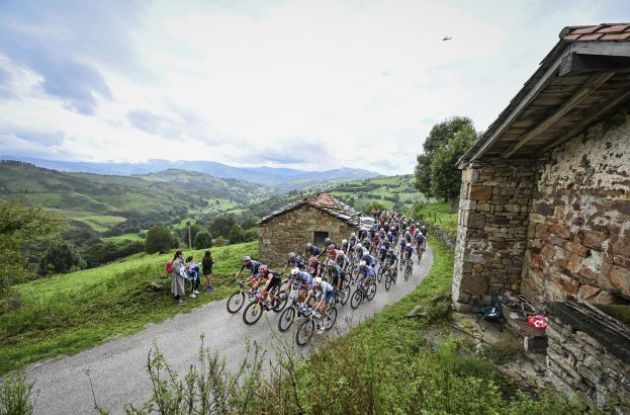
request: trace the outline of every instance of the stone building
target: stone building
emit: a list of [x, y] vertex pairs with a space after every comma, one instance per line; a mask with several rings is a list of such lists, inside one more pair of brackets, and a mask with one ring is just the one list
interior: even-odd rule
[[343, 239], [347, 239], [351, 233], [358, 231], [359, 221], [358, 213], [349, 206], [335, 199], [327, 193], [320, 193], [314, 197], [295, 201], [262, 219], [259, 223], [259, 250], [261, 260], [277, 266], [285, 263], [289, 252], [303, 253], [306, 242], [310, 242], [321, 247], [327, 237], [338, 243]]
[[[548, 373], [565, 390], [586, 396], [599, 404], [611, 398], [618, 413], [630, 413], [630, 334], [627, 324], [611, 317], [599, 310], [627, 310], [630, 305], [630, 24], [604, 24], [595, 26], [567, 27], [561, 31], [559, 41], [543, 60], [540, 66], [497, 119], [461, 159], [462, 181], [452, 296], [457, 307], [466, 308], [476, 297], [508, 291], [524, 294], [534, 303], [552, 313], [549, 341]], [[579, 315], [579, 326], [567, 319]]]

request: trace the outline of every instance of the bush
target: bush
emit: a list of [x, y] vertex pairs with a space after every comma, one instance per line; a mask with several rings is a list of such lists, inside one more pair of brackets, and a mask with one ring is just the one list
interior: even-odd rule
[[4, 379], [0, 380], [0, 415], [30, 415], [34, 412], [30, 401], [30, 397], [33, 386], [27, 380], [26, 376], [22, 372], [18, 372], [7, 375]]
[[208, 232], [202, 231], [196, 233], [194, 240], [194, 245], [195, 249], [203, 249], [212, 247], [212, 238], [211, 236]]
[[132, 241], [127, 240], [119, 242], [100, 242], [92, 244], [83, 250], [83, 257], [87, 264], [88, 268], [96, 267], [115, 260], [144, 251], [145, 247], [145, 243], [140, 241]]
[[174, 247], [174, 236], [167, 226], [163, 225], [158, 225], [149, 229], [146, 236], [145, 245], [145, 252], [150, 253], [165, 252]]
[[87, 263], [83, 260], [76, 247], [71, 243], [64, 241], [58, 241], [49, 246], [44, 256], [41, 258], [39, 266], [39, 274], [43, 276], [53, 273], [64, 273], [85, 268]]

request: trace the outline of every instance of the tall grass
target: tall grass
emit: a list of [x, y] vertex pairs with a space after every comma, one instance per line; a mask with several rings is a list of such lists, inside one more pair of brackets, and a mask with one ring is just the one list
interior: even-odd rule
[[[239, 268], [242, 255], [253, 255], [257, 249], [255, 242], [212, 249], [216, 261], [214, 291], [189, 300], [182, 306], [177, 306], [169, 296], [170, 279], [166, 278], [164, 264], [170, 255], [138, 255], [133, 258], [98, 268], [71, 273], [16, 286], [14, 291], [0, 301], [0, 310], [4, 310], [0, 316], [0, 374], [37, 360], [62, 354], [71, 354], [93, 346], [109, 338], [136, 333], [148, 323], [157, 322], [181, 312], [185, 312], [210, 301], [226, 297], [233, 291], [232, 275]], [[148, 289], [149, 282], [157, 280], [166, 284], [167, 292], [155, 292]], [[200, 259], [203, 251], [194, 251], [195, 257]]]
[[429, 204], [414, 204], [409, 213], [414, 219], [430, 225], [435, 225], [447, 231], [452, 238], [455, 238], [457, 231], [457, 220], [458, 216], [457, 212], [451, 214], [448, 203], [431, 203]]

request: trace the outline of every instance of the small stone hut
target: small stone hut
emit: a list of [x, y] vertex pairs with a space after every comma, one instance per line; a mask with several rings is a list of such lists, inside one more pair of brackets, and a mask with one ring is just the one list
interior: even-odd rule
[[357, 232], [359, 227], [359, 214], [351, 207], [337, 200], [327, 193], [319, 193], [313, 197], [295, 201], [265, 217], [259, 223], [259, 249], [261, 261], [277, 266], [285, 263], [289, 252], [303, 253], [306, 242], [310, 242], [321, 247], [327, 237], [338, 243], [343, 239], [347, 239], [352, 232]]
[[618, 413], [630, 414], [630, 331], [627, 323], [612, 317], [612, 310], [627, 310], [630, 305], [630, 24], [602, 24], [594, 26], [567, 27], [561, 31], [559, 41], [497, 119], [461, 159], [462, 180], [452, 297], [457, 307], [466, 308], [475, 298], [510, 291], [523, 294], [550, 314], [552, 324], [548, 328], [547, 373], [556, 385], [568, 394], [589, 398], [600, 406], [611, 404]]

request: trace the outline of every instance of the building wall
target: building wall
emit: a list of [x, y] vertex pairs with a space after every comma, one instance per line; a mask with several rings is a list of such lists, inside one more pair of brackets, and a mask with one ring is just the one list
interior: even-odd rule
[[586, 132], [552, 151], [547, 160], [542, 162], [539, 168], [535, 193], [529, 218], [527, 260], [523, 272], [523, 292], [537, 302], [560, 301], [570, 295], [596, 303], [609, 303], [630, 300], [630, 110], [626, 108], [605, 121], [593, 126]]
[[273, 218], [259, 227], [259, 250], [261, 260], [276, 266], [282, 266], [286, 263], [287, 255], [291, 251], [303, 253], [306, 242], [313, 242], [313, 232], [328, 232], [330, 238], [338, 243], [343, 239], [347, 239], [351, 232], [356, 232], [357, 230], [344, 221], [311, 206], [304, 205], [291, 211]]
[[502, 293], [508, 290], [519, 291], [527, 234], [529, 206], [534, 182], [535, 165], [532, 161], [500, 160], [470, 163], [463, 171], [460, 199], [455, 266], [452, 290], [453, 299], [457, 305], [470, 304], [475, 297]]

